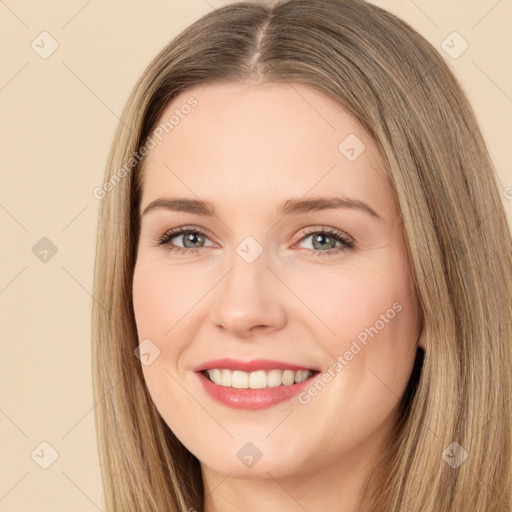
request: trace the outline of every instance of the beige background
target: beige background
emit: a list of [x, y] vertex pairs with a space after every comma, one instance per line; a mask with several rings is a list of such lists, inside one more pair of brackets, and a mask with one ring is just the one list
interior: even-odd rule
[[[203, 14], [228, 2], [209, 0], [154, 0], [150, 1], [92, 0], [53, 1], [0, 0], [0, 37], [2, 49], [0, 75], [0, 156], [1, 160], [0, 219], [2, 232], [0, 286], [2, 356], [0, 360], [0, 424], [1, 442], [0, 485], [0, 512], [92, 512], [104, 509], [94, 429], [90, 350], [90, 309], [98, 202], [91, 191], [102, 182], [107, 152], [123, 106], [134, 83], [152, 57], [177, 33]], [[512, 225], [512, 187], [512, 154], [509, 140], [512, 132], [512, 4], [511, 0], [439, 1], [382, 0], [374, 2], [405, 19], [438, 49], [462, 83], [477, 114], [502, 183], [502, 197]], [[440, 44], [455, 30], [469, 43], [468, 49], [457, 58], [449, 57]], [[56, 254], [43, 263], [31, 249], [45, 236], [58, 248]], [[45, 30], [58, 42], [57, 50], [45, 60], [38, 54], [51, 48], [49, 36], [38, 36]], [[59, 455], [46, 470], [39, 466], [51, 461], [52, 449], [39, 443], [46, 441]], [[452, 45], [460, 50], [460, 39]]]

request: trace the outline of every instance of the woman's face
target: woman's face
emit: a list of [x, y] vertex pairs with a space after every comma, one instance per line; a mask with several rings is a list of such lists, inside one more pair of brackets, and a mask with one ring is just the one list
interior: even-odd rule
[[[355, 474], [371, 467], [385, 444], [413, 367], [419, 331], [419, 312], [412, 286], [397, 204], [374, 143], [358, 122], [333, 100], [305, 85], [211, 85], [182, 92], [165, 111], [151, 141], [146, 163], [141, 204], [141, 228], [133, 285], [133, 298], [144, 376], [150, 395], [167, 425], [209, 473], [244, 478], [282, 477], [348, 469]], [[222, 370], [230, 367], [229, 361], [208, 365], [208, 361], [226, 358], [247, 362], [263, 359], [280, 362], [256, 363], [246, 372], [212, 372], [227, 385], [210, 383], [199, 370], [207, 366]], [[307, 381], [290, 385], [291, 370], [281, 375], [287, 364], [317, 372]], [[215, 209], [213, 216], [197, 205], [205, 200]], [[156, 245], [170, 230], [174, 230], [163, 245]], [[241, 389], [249, 384], [262, 389]], [[185, 227], [192, 233], [176, 234]]]

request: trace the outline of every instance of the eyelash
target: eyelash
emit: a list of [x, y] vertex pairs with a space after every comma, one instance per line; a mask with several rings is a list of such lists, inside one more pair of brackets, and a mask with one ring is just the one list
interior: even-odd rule
[[[311, 255], [320, 256], [326, 255], [331, 256], [339, 253], [344, 250], [354, 248], [355, 243], [347, 238], [339, 231], [332, 228], [311, 229], [311, 227], [299, 241], [299, 242], [311, 235], [318, 234], [324, 234], [342, 243], [342, 246], [323, 251], [312, 249]], [[156, 246], [168, 246], [168, 253], [175, 251], [179, 254], [185, 254], [189, 255], [198, 253], [200, 248], [192, 249], [174, 246], [169, 241], [178, 236], [192, 233], [193, 234], [200, 234], [206, 237], [206, 233], [198, 229], [186, 227], [182, 227], [170, 230], [160, 237], [156, 239]]]

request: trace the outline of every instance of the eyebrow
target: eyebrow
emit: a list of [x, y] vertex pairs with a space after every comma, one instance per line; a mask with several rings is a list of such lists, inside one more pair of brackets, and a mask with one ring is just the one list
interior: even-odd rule
[[[281, 216], [304, 214], [322, 210], [343, 208], [348, 209], [354, 209], [365, 212], [374, 218], [384, 222], [384, 219], [372, 208], [367, 204], [359, 200], [335, 196], [328, 197], [320, 197], [308, 199], [288, 199], [278, 206], [277, 210], [277, 214]], [[145, 215], [151, 211], [158, 209], [164, 209], [179, 212], [186, 212], [210, 217], [217, 216], [215, 207], [211, 202], [202, 200], [182, 198], [169, 198], [163, 197], [150, 202], [144, 209], [141, 216]]]

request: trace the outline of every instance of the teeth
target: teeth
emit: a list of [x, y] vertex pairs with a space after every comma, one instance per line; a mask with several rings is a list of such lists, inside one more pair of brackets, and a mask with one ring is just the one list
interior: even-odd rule
[[218, 385], [242, 389], [262, 389], [268, 387], [276, 387], [282, 385], [288, 386], [305, 380], [313, 373], [308, 370], [297, 370], [299, 371], [274, 369], [269, 371], [261, 370], [248, 373], [243, 371], [224, 369], [208, 369], [207, 373], [211, 381]]

